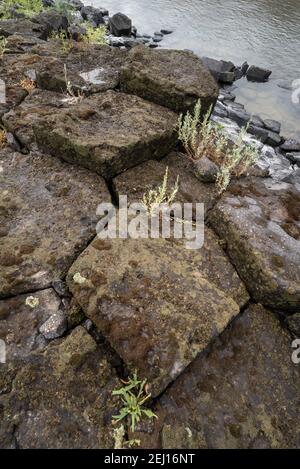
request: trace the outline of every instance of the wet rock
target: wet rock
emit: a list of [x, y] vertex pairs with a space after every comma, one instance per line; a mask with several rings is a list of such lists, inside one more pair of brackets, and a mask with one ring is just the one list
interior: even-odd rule
[[83, 1], [82, 3], [81, 0], [68, 0], [68, 2], [74, 10], [79, 11], [84, 7]]
[[[43, 349], [47, 342], [40, 342], [39, 337], [39, 327], [52, 316], [58, 313], [61, 303], [60, 299], [52, 289], [45, 290], [36, 292], [30, 295], [36, 300], [33, 303], [28, 301], [29, 295], [21, 295], [5, 300], [0, 300], [0, 337], [6, 344], [7, 364], [16, 358], [23, 358], [29, 356], [34, 350]], [[35, 304], [35, 307], [30, 307], [29, 304]]]
[[258, 305], [250, 307], [232, 323], [230, 327], [212, 344], [211, 348], [197, 358], [193, 363], [177, 380], [160, 399], [157, 411], [159, 417], [157, 426], [153, 434], [139, 433], [133, 436], [141, 439], [141, 447], [148, 447], [147, 442], [151, 440], [151, 448], [177, 448], [178, 441], [164, 438], [164, 433], [170, 434], [169, 428], [174, 429], [174, 434], [180, 427], [182, 437], [181, 448], [189, 448], [189, 441], [193, 449], [206, 447], [212, 449], [243, 449], [298, 448], [300, 440], [298, 425], [298, 391], [300, 383], [300, 369], [291, 362], [291, 336], [281, 325], [274, 315]]
[[[168, 240], [130, 239], [123, 240], [119, 239], [103, 241], [96, 239], [77, 260], [68, 273], [67, 283], [76, 300], [82, 307], [87, 317], [92, 320], [100, 333], [105, 337], [131, 370], [137, 369], [140, 377], [147, 377], [153, 397], [158, 395], [170, 382], [174, 380], [195, 357], [197, 353], [204, 349], [213, 338], [220, 333], [239, 311], [237, 303], [204, 276], [203, 271], [199, 268], [203, 260], [201, 250], [191, 252], [183, 247], [183, 243]], [[73, 278], [78, 272], [86, 279], [83, 284], [76, 283]], [[114, 268], [117, 262], [118, 269]]]
[[176, 141], [175, 128], [178, 119], [173, 112], [134, 96], [109, 91], [101, 94], [94, 95], [80, 103], [40, 121], [34, 129], [39, 147], [45, 151], [70, 163], [81, 165], [107, 178], [111, 178], [122, 171], [149, 159], [162, 157], [171, 150]]
[[298, 141], [294, 139], [288, 139], [282, 144], [280, 148], [284, 151], [287, 152], [300, 152], [300, 141]]
[[[14, 387], [7, 394], [0, 398], [1, 410], [0, 448], [6, 448], [13, 447], [15, 441], [19, 448], [49, 448], [53, 449], [72, 448], [113, 448], [112, 432], [109, 427], [112, 415], [116, 414], [115, 401], [111, 396], [112, 390], [119, 385], [114, 372], [104, 356], [103, 352], [84, 328], [78, 327], [69, 336], [62, 340], [56, 341], [49, 345], [44, 353], [36, 353], [27, 360], [15, 365], [12, 377], [14, 381]], [[5, 369], [1, 370], [2, 376], [6, 371], [6, 378], [9, 372]]]
[[210, 106], [215, 104], [218, 94], [218, 88], [214, 80], [206, 67], [196, 55], [190, 52], [173, 50], [158, 50], [152, 51], [147, 48], [141, 46], [133, 49], [128, 55], [128, 59], [121, 73], [121, 89], [126, 92], [136, 94], [146, 99], [170, 108], [178, 112], [183, 112], [193, 107], [199, 98], [201, 99], [202, 107], [202, 112], [206, 113]]
[[213, 115], [221, 117], [227, 117], [228, 115], [227, 107], [221, 102], [219, 101], [218, 100], [214, 108]]
[[227, 62], [222, 60], [218, 60], [207, 57], [202, 57], [203, 62], [208, 68], [213, 76], [218, 82], [225, 83], [232, 83], [235, 79], [235, 75], [234, 71], [236, 66], [231, 62]]
[[235, 79], [236, 80], [238, 80], [245, 76], [249, 67], [249, 64], [246, 62], [244, 62], [240, 67], [236, 67], [234, 71]]
[[50, 340], [55, 339], [60, 337], [64, 334], [67, 329], [67, 319], [66, 314], [62, 311], [58, 311], [51, 315], [47, 320], [47, 321], [40, 326], [39, 331], [45, 338], [45, 339]]
[[[256, 137], [263, 143], [266, 143], [269, 137], [269, 133], [267, 130], [260, 127], [258, 127], [252, 124], [251, 123], [248, 127], [248, 133], [255, 136]], [[272, 141], [271, 137], [270, 140], [271, 141]]]
[[88, 21], [97, 27], [98, 26], [105, 23], [103, 17], [103, 12], [99, 9], [92, 6], [84, 6], [81, 10], [81, 16], [82, 16], [84, 20]]
[[269, 119], [265, 119], [264, 122], [265, 127], [272, 132], [277, 133], [279, 134], [281, 130], [281, 123], [280, 123], [277, 121]]
[[300, 193], [291, 185], [266, 179], [247, 179], [234, 184], [212, 211], [210, 220], [214, 228], [221, 238], [226, 240], [228, 253], [245, 284], [255, 300], [267, 306], [284, 311], [298, 311], [300, 306], [300, 211]]
[[298, 337], [300, 337], [300, 313], [297, 313], [293, 315], [286, 318], [285, 323], [286, 321], [287, 326], [293, 334], [294, 334]]
[[216, 181], [219, 171], [219, 169], [217, 165], [204, 155], [204, 156], [199, 159], [199, 160], [194, 162], [194, 171], [195, 175], [200, 181], [205, 182], [209, 182], [213, 183]]
[[226, 92], [223, 88], [222, 90], [221, 88], [220, 93], [218, 100], [222, 102], [225, 100], [232, 102], [236, 99], [236, 95], [234, 93], [227, 91]]
[[116, 197], [126, 194], [130, 203], [142, 201], [143, 195], [151, 190], [161, 186], [168, 167], [168, 184], [169, 188], [174, 188], [178, 176], [179, 180], [178, 191], [176, 195], [176, 201], [182, 203], [204, 203], [205, 214], [212, 208], [217, 199], [214, 184], [205, 184], [200, 182], [195, 175], [195, 168], [194, 164], [185, 154], [173, 152], [161, 161], [155, 161], [151, 160], [129, 170], [116, 177], [113, 181], [113, 186]]
[[0, 213], [2, 233], [0, 240], [0, 297], [49, 287], [53, 281], [62, 278], [74, 259], [94, 236], [97, 222], [96, 209], [99, 203], [110, 201], [110, 196], [103, 179], [83, 169], [62, 163], [59, 159], [46, 155], [35, 154], [23, 155], [2, 150], [0, 157], [2, 171], [0, 175], [2, 188], [0, 196]]
[[264, 121], [257, 115], [252, 115], [250, 119], [250, 124], [251, 124], [257, 127], [265, 127]]
[[168, 35], [173, 33], [173, 30], [167, 29], [161, 29], [161, 33], [164, 35]]
[[292, 164], [295, 164], [300, 167], [300, 153], [286, 153], [286, 156]]
[[247, 78], [249, 81], [260, 82], [264, 82], [268, 81], [269, 78], [272, 72], [272, 71], [252, 65], [248, 69], [246, 74]]
[[232, 120], [238, 124], [239, 126], [243, 126], [243, 127], [247, 125], [251, 117], [246, 111], [242, 110], [236, 110], [231, 107], [229, 108], [228, 109], [228, 118]]
[[121, 13], [118, 13], [114, 15], [109, 19], [109, 24], [110, 32], [114, 35], [118, 37], [119, 36], [129, 36], [131, 35], [132, 23], [131, 19], [129, 18], [125, 15]]
[[276, 147], [280, 145], [282, 141], [282, 139], [279, 134], [271, 131], [269, 131], [268, 134], [267, 141], [266, 139], [266, 144], [272, 146], [272, 147]]
[[44, 64], [39, 69], [37, 73], [37, 81], [39, 87], [47, 90], [61, 92], [66, 90], [66, 82], [64, 68], [66, 64], [68, 80], [72, 83], [73, 91], [80, 91], [86, 94], [98, 93], [98, 92], [116, 88], [119, 83], [119, 76], [121, 67], [126, 57], [127, 53], [113, 48], [106, 45], [92, 45], [88, 47], [88, 51], [81, 48], [75, 48], [70, 52], [66, 58], [60, 58]]

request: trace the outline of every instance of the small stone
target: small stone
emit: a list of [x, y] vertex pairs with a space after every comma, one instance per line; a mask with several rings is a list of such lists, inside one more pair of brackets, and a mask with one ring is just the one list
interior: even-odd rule
[[172, 34], [173, 32], [173, 30], [167, 29], [161, 29], [161, 33], [164, 35]]
[[58, 311], [50, 316], [48, 320], [39, 328], [39, 332], [48, 340], [51, 340], [62, 336], [67, 329], [67, 321], [65, 313], [62, 311]]
[[254, 66], [250, 66], [248, 70], [246, 75], [248, 80], [250, 81], [259, 82], [266, 82], [270, 76], [272, 72], [272, 71], [262, 68]]
[[266, 144], [272, 146], [272, 147], [276, 147], [280, 145], [282, 141], [281, 137], [277, 133], [270, 131], [268, 133], [268, 137], [266, 141]]
[[265, 127], [269, 130], [271, 131], [279, 134], [281, 129], [281, 125], [278, 121], [270, 119], [265, 119], [264, 122]]
[[194, 173], [197, 178], [198, 179], [203, 182], [215, 182], [217, 178], [219, 171], [219, 169], [217, 165], [208, 158], [206, 156], [202, 156], [198, 161], [195, 161], [193, 166], [194, 168]]
[[70, 293], [65, 282], [61, 280], [55, 280], [52, 282], [52, 286], [53, 288], [59, 296], [63, 298], [67, 298], [70, 297]]

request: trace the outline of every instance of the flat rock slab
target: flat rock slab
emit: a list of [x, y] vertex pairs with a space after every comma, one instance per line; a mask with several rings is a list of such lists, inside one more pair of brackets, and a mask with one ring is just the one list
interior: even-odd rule
[[80, 90], [87, 94], [100, 92], [116, 88], [119, 82], [120, 69], [126, 58], [127, 52], [104, 45], [89, 45], [84, 48], [78, 46], [73, 49], [65, 57], [58, 59], [55, 63], [47, 64], [37, 74], [37, 82], [39, 87], [49, 90], [60, 92], [66, 90], [66, 82], [64, 70], [64, 65], [66, 65], [68, 79], [75, 90]]
[[37, 146], [33, 129], [34, 125], [45, 119], [45, 117], [50, 116], [64, 108], [68, 108], [69, 106], [63, 94], [43, 90], [36, 88], [17, 106], [12, 109], [3, 116], [2, 120], [5, 125], [7, 130], [14, 134], [22, 145], [29, 150], [37, 150]]
[[218, 87], [214, 79], [207, 68], [200, 59], [193, 52], [161, 49], [159, 50], [152, 50], [143, 46], [138, 46], [130, 51], [127, 61], [121, 73], [121, 89], [129, 93], [135, 94], [169, 108], [177, 112], [184, 112], [194, 107], [195, 103], [200, 99], [202, 104], [202, 114], [206, 113], [210, 106], [214, 106], [218, 96]]
[[38, 23], [35, 23], [29, 20], [25, 19], [18, 19], [20, 20], [12, 19], [4, 20], [0, 21], [0, 36], [7, 37], [15, 34], [19, 34], [25, 36], [35, 36], [41, 39], [47, 39], [47, 29], [42, 25]]
[[113, 181], [113, 185], [116, 196], [127, 195], [129, 203], [137, 202], [141, 202], [144, 194], [161, 186], [168, 167], [168, 186], [169, 190], [173, 189], [176, 183], [177, 177], [179, 177], [179, 188], [174, 202], [187, 203], [204, 203], [205, 214], [213, 207], [217, 199], [217, 196], [214, 184], [200, 182], [195, 176], [192, 169], [191, 164], [186, 155], [178, 152], [173, 152], [160, 161], [151, 160], [129, 170], [116, 177]]
[[34, 129], [39, 147], [44, 151], [74, 164], [85, 167], [107, 178], [111, 178], [129, 168], [147, 160], [164, 156], [172, 149], [176, 141], [176, 134], [175, 129], [177, 118], [174, 113], [160, 106], [145, 101], [138, 97], [112, 91], [91, 96], [83, 101], [42, 120]]
[[273, 314], [259, 305], [249, 307], [212, 345], [210, 349], [200, 355], [169, 389], [160, 400], [157, 412], [159, 418], [156, 422], [157, 428], [148, 433], [146, 428], [133, 437], [141, 439], [141, 447], [152, 448], [161, 447], [168, 449], [208, 448], [213, 449], [253, 449], [300, 448], [299, 415], [299, 402], [300, 368], [291, 362], [291, 337]]
[[67, 276], [67, 283], [76, 300], [80, 304], [86, 315], [90, 318], [131, 370], [137, 369], [140, 376], [148, 379], [153, 397], [159, 395], [184, 369], [228, 324], [240, 311], [238, 304], [207, 278], [201, 268], [204, 262], [200, 251], [189, 251], [184, 248], [182, 243], [163, 239], [155, 240], [118, 239], [106, 241], [96, 239], [74, 263]]
[[110, 195], [103, 179], [83, 169], [64, 164], [60, 160], [47, 155], [31, 154], [27, 156], [2, 150], [0, 154], [1, 180], [0, 207], [1, 222], [0, 227], [0, 297], [4, 297], [48, 287], [52, 281], [63, 277], [73, 261], [95, 235], [95, 227], [97, 222], [96, 209], [99, 203], [110, 201]]
[[230, 191], [226, 193], [211, 213], [211, 224], [220, 237], [226, 241], [228, 253], [241, 277], [255, 300], [269, 307], [285, 311], [298, 312], [300, 307], [300, 194], [293, 185], [285, 183], [277, 183], [269, 179], [248, 179], [242, 180], [231, 186]]
[[65, 339], [53, 342], [43, 353], [36, 353], [18, 363], [1, 365], [0, 372], [0, 388], [3, 394], [0, 398], [1, 413], [0, 448], [24, 448], [40, 449], [45, 448], [54, 449], [113, 448], [112, 430], [109, 426], [112, 416], [119, 410], [114, 407], [115, 402], [111, 395], [113, 389], [119, 386], [119, 382], [101, 349], [83, 327], [78, 327]]
[[18, 296], [4, 300], [0, 300], [0, 339], [4, 340], [6, 347], [6, 359], [7, 363], [16, 358], [23, 358], [29, 355], [35, 350], [42, 349], [47, 343], [39, 333], [39, 329], [51, 316], [59, 311], [61, 303], [60, 299], [53, 289], [48, 289], [37, 292]]

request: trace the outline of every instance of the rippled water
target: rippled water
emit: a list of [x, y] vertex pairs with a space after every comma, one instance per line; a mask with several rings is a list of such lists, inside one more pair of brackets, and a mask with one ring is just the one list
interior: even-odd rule
[[297, 133], [300, 137], [300, 103], [293, 104], [291, 98], [292, 92], [278, 87], [279, 80], [286, 79], [291, 83], [296, 79], [300, 79], [300, 0], [93, 0], [93, 5], [107, 7], [111, 14], [120, 11], [129, 15], [141, 33], [152, 33], [162, 27], [174, 28], [174, 33], [164, 39], [162, 46], [167, 47], [194, 50], [197, 54], [210, 56], [219, 59], [232, 60], [237, 66], [246, 60], [250, 63], [273, 69], [270, 82], [266, 84], [252, 84], [243, 79], [237, 82], [238, 88], [236, 92], [239, 101], [244, 103], [249, 112], [259, 113], [263, 117], [275, 118], [282, 122], [284, 134], [288, 135]]

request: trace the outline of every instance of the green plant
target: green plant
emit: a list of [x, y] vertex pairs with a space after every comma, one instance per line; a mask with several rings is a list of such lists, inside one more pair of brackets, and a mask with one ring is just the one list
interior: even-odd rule
[[15, 12], [23, 15], [27, 17], [31, 17], [36, 15], [43, 11], [44, 9], [42, 0], [3, 0], [0, 6], [0, 17], [4, 19], [9, 19], [13, 17]]
[[74, 88], [71, 82], [68, 77], [66, 64], [64, 64], [64, 74], [66, 89], [66, 96], [64, 100], [64, 102], [66, 102], [70, 104], [77, 104], [77, 103], [82, 101], [84, 97], [84, 96], [78, 89], [77, 94], [74, 90]]
[[70, 23], [73, 18], [73, 17], [75, 10], [73, 6], [66, 0], [55, 0], [55, 2], [52, 8], [53, 8], [58, 12], [62, 14], [68, 18], [68, 19]]
[[74, 41], [70, 38], [69, 38], [67, 33], [64, 31], [55, 31], [57, 32], [52, 32], [52, 34], [50, 36], [50, 40], [59, 40], [61, 45], [61, 51], [66, 54], [68, 54], [74, 47]]
[[143, 195], [142, 202], [148, 213], [152, 213], [157, 206], [161, 204], [166, 204], [170, 205], [174, 200], [178, 191], [179, 187], [179, 177], [178, 175], [174, 187], [170, 190], [168, 190], [168, 168], [167, 166], [164, 176], [162, 185], [157, 187], [156, 189], [152, 189]]
[[119, 422], [126, 418], [130, 418], [131, 422], [131, 429], [134, 433], [136, 426], [136, 424], [144, 417], [151, 419], [158, 417], [149, 409], [144, 407], [144, 403], [151, 397], [151, 394], [147, 392], [147, 381], [146, 379], [142, 381], [138, 379], [136, 371], [130, 379], [121, 382], [126, 385], [112, 392], [112, 395], [120, 397], [123, 404], [123, 406], [120, 411], [119, 415], [113, 416], [114, 422], [115, 423]]
[[89, 43], [106, 44], [107, 42], [106, 36], [107, 32], [106, 26], [100, 26], [94, 29], [92, 25], [86, 25], [86, 30], [87, 30], [85, 38], [85, 41], [89, 42]]
[[212, 109], [211, 106], [201, 122], [201, 102], [199, 99], [192, 113], [188, 112], [184, 115], [181, 114], [178, 121], [178, 136], [183, 145], [188, 156], [193, 160], [198, 160], [205, 155], [219, 167], [219, 171], [216, 182], [218, 193], [222, 193], [227, 187], [231, 180], [232, 176], [239, 177], [245, 173], [249, 167], [257, 161], [258, 157], [257, 149], [253, 146], [244, 143], [244, 139], [246, 135], [248, 127], [242, 128], [235, 142], [232, 142], [226, 134], [222, 126], [211, 121], [210, 117]]
[[0, 59], [2, 59], [4, 55], [7, 50], [6, 46], [7, 44], [7, 39], [5, 37], [1, 36], [0, 37]]

